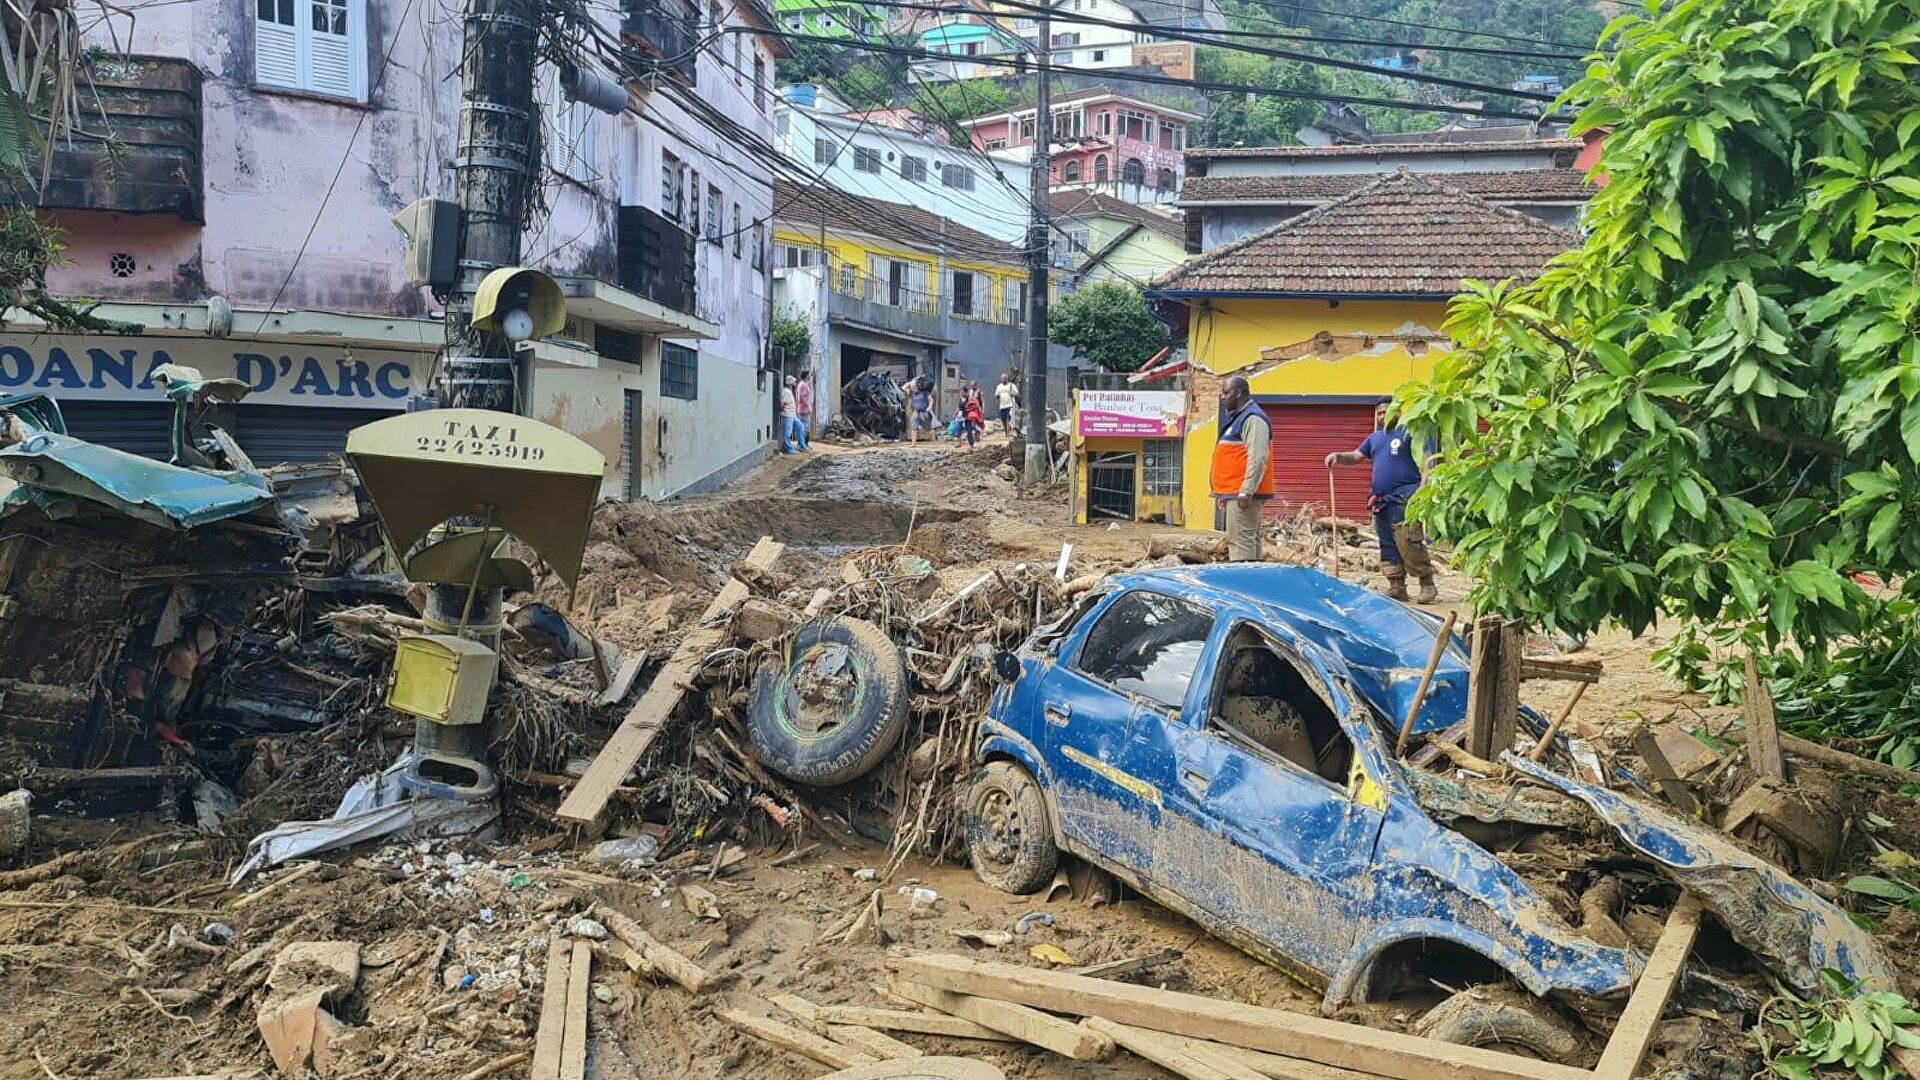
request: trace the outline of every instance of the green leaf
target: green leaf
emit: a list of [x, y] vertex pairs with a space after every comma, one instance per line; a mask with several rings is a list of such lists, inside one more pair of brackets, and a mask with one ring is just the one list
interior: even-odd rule
[[1691, 516], [1697, 518], [1703, 517], [1706, 512], [1706, 500], [1700, 485], [1690, 476], [1682, 476], [1674, 488], [1676, 502]]
[[1897, 504], [1888, 504], [1877, 512], [1869, 525], [1867, 533], [1868, 547], [1878, 553], [1887, 547], [1900, 523], [1902, 508]]
[[1716, 136], [1711, 127], [1704, 119], [1694, 119], [1689, 122], [1686, 129], [1687, 141], [1704, 162], [1710, 165], [1716, 161], [1718, 148]]

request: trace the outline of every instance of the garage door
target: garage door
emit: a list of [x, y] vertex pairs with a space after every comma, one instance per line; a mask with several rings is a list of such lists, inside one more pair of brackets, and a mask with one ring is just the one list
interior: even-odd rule
[[[1373, 428], [1374, 403], [1313, 403], [1269, 402], [1262, 405], [1274, 428], [1271, 446], [1276, 493], [1265, 509], [1268, 517], [1288, 517], [1309, 506], [1316, 516], [1327, 513], [1328, 494], [1327, 471], [1323, 461], [1328, 453], [1354, 451]], [[1339, 466], [1334, 469], [1336, 508], [1343, 519], [1360, 521], [1368, 517], [1367, 503], [1370, 491], [1370, 466]]]
[[[242, 403], [218, 407], [207, 419], [227, 430], [258, 467], [280, 464], [314, 462], [344, 450], [347, 432], [360, 425], [395, 414], [388, 410], [336, 409]], [[157, 460], [167, 460], [171, 453], [169, 430], [173, 408], [168, 402], [79, 402], [62, 402], [62, 413], [71, 435]]]

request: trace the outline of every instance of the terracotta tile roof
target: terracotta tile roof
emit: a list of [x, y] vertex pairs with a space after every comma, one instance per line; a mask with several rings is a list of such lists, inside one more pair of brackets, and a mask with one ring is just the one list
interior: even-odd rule
[[954, 255], [1024, 265], [1023, 250], [979, 231], [916, 206], [857, 196], [826, 185], [800, 185], [776, 178], [773, 204], [777, 221], [811, 232], [824, 220], [829, 231], [838, 230], [863, 233], [933, 252], [941, 246], [943, 221], [946, 242]]
[[1145, 226], [1176, 243], [1184, 243], [1184, 228], [1180, 218], [1171, 214], [1163, 213], [1104, 194], [1087, 191], [1057, 191], [1050, 194], [1050, 207], [1054, 216], [1077, 217], [1106, 216], [1120, 219]]
[[1194, 258], [1164, 274], [1152, 284], [1157, 291], [1201, 293], [1296, 293], [1313, 295], [1450, 296], [1461, 290], [1463, 280], [1534, 279], [1553, 256], [1579, 245], [1579, 236], [1457, 190], [1443, 188], [1424, 175], [1402, 171], [1386, 175], [1341, 199]]
[[[1311, 174], [1272, 176], [1188, 176], [1180, 194], [1180, 202], [1252, 202], [1303, 205], [1315, 205], [1342, 198], [1378, 179], [1379, 173], [1365, 172], [1346, 174]], [[1444, 185], [1493, 202], [1531, 202], [1584, 203], [1596, 190], [1581, 171], [1571, 168], [1456, 172], [1424, 174]]]
[[1417, 143], [1375, 144], [1341, 144], [1321, 146], [1217, 147], [1212, 148], [1190, 147], [1185, 152], [1189, 160], [1240, 158], [1292, 159], [1349, 156], [1431, 154], [1488, 154], [1539, 151], [1569, 151], [1577, 153], [1585, 145], [1580, 139], [1558, 138], [1518, 138], [1486, 141], [1441, 141]]

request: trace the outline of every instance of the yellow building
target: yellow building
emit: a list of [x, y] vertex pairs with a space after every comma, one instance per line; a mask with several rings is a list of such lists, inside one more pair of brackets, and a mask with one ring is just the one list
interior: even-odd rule
[[799, 186], [782, 181], [774, 190], [775, 302], [777, 314], [809, 324], [813, 346], [807, 365], [816, 387], [834, 392], [815, 398], [831, 415], [840, 387], [866, 370], [883, 370], [900, 377], [932, 374], [938, 382], [940, 420], [951, 417], [961, 384], [978, 383], [989, 396], [1004, 371], [1018, 371], [1024, 351], [1025, 263], [1020, 249], [916, 206], [881, 201], [823, 186]]
[[1192, 529], [1218, 527], [1208, 476], [1219, 425], [1218, 383], [1229, 374], [1243, 374], [1271, 421], [1276, 495], [1266, 511], [1271, 518], [1332, 510], [1347, 518], [1365, 517], [1369, 478], [1366, 468], [1337, 469], [1331, 494], [1324, 459], [1329, 452], [1354, 450], [1372, 428], [1373, 408], [1409, 380], [1424, 378], [1451, 344], [1441, 330], [1448, 301], [1467, 280], [1532, 279], [1553, 256], [1578, 244], [1576, 235], [1409, 173], [1397, 171], [1337, 201], [1191, 259], [1155, 282], [1149, 295], [1163, 314], [1185, 310], [1192, 407], [1184, 449], [1183, 489], [1184, 521]]

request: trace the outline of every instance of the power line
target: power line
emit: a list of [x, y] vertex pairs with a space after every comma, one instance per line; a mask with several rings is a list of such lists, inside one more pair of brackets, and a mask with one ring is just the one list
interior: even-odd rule
[[[1438, 113], [1539, 122], [1542, 115], [1481, 107], [1469, 108], [1456, 105], [1237, 84], [1110, 69], [1097, 69], [1055, 65], [1054, 72], [1078, 75], [1101, 81], [1139, 83], [1246, 95]], [[953, 60], [953, 55], [913, 47], [872, 43], [854, 43], [840, 39], [782, 31], [755, 31], [786, 40], [827, 44], [862, 51], [924, 59]], [[1032, 69], [1023, 59], [981, 56], [966, 57], [971, 63], [1013, 70], [1024, 75]], [[1501, 90], [1509, 96], [1536, 96]], [[1368, 74], [1384, 74], [1368, 67]]]
[[[1578, 43], [1505, 34], [1499, 32], [1474, 30], [1462, 27], [1447, 27], [1413, 21], [1312, 8], [1282, 0], [1284, 6], [1294, 11], [1345, 19], [1431, 31], [1500, 40], [1516, 43], [1578, 50], [1590, 48]], [[1260, 6], [1265, 7], [1274, 0], [1250, 0]]]

